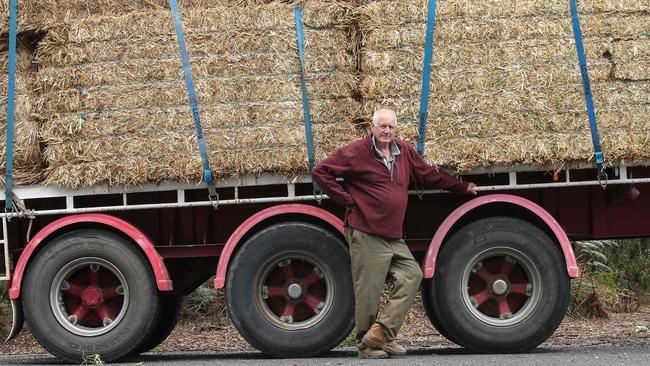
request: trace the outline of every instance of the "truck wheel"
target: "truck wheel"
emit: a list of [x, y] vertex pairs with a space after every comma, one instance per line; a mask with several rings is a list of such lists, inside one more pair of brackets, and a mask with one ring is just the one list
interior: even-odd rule
[[160, 293], [160, 310], [158, 319], [155, 320], [152, 332], [135, 350], [132, 354], [135, 355], [147, 352], [153, 349], [165, 341], [177, 325], [180, 318], [182, 302], [183, 297], [180, 295], [175, 295], [171, 293]]
[[422, 295], [423, 307], [426, 313], [428, 318], [434, 327], [439, 333], [441, 335], [447, 339], [459, 345], [463, 346], [460, 341], [462, 340], [456, 338], [445, 329], [443, 328], [439, 319], [439, 314], [434, 309], [433, 299], [433, 295], [435, 291], [433, 287], [433, 279], [427, 279], [423, 280], [422, 287]]
[[97, 230], [77, 230], [55, 239], [40, 250], [28, 268], [24, 285], [24, 309], [33, 335], [45, 349], [57, 357], [73, 362], [81, 362], [84, 356], [99, 354], [104, 361], [112, 361], [129, 354], [151, 333], [154, 322], [159, 313], [157, 288], [148, 261], [132, 244], [114, 234]]
[[332, 349], [345, 339], [354, 325], [354, 296], [351, 277], [350, 258], [345, 245], [341, 239], [321, 227], [301, 222], [288, 222], [269, 227], [252, 236], [240, 249], [229, 268], [227, 283], [227, 302], [230, 315], [236, 328], [250, 344], [266, 354], [275, 357], [307, 357], [321, 354]]
[[449, 339], [476, 352], [486, 353], [503, 352], [523, 352], [534, 348], [547, 339], [555, 330], [563, 318], [567, 308], [570, 292], [569, 280], [561, 253], [554, 242], [536, 226], [519, 219], [500, 217], [478, 220], [466, 226], [453, 235], [441, 250], [432, 286], [427, 287], [430, 308], [426, 311], [435, 314], [433, 321]]

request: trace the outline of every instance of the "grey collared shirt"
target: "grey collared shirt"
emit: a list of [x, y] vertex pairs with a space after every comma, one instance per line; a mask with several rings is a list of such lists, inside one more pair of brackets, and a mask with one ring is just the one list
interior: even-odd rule
[[376, 144], [376, 140], [374, 135], [372, 139], [374, 149], [375, 157], [384, 164], [387, 168], [392, 178], [393, 169], [395, 160], [397, 155], [401, 153], [397, 145], [394, 141], [391, 141], [389, 145], [390, 146], [391, 156], [387, 157], [379, 150]]

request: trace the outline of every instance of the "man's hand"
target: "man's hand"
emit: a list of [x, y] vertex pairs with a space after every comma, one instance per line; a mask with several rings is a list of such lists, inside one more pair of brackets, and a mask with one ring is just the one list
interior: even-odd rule
[[476, 189], [477, 185], [475, 183], [469, 182], [467, 188], [467, 192], [471, 194], [476, 195], [477, 193]]

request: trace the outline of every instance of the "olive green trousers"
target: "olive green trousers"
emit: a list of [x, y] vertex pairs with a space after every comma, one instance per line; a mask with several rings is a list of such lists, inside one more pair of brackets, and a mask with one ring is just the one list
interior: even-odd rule
[[[382, 325], [387, 340], [394, 340], [414, 300], [423, 275], [421, 269], [408, 248], [403, 239], [390, 239], [365, 233], [350, 227], [346, 227], [345, 236], [350, 248], [352, 276], [355, 296], [355, 318], [357, 334], [357, 341], [361, 341], [364, 335], [375, 322]], [[388, 296], [388, 300], [379, 315], [378, 312], [383, 288], [388, 276], [392, 277], [393, 288]]]

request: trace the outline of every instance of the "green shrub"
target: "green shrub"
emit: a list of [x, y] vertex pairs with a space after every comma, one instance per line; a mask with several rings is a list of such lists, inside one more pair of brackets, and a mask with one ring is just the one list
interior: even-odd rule
[[609, 262], [615, 274], [615, 278], [618, 289], [622, 293], [632, 302], [636, 301], [638, 304], [647, 304], [650, 299], [650, 249], [644, 241], [639, 239], [620, 240], [618, 248], [607, 248], [604, 254], [609, 258]]
[[572, 281], [572, 295], [568, 315], [573, 318], [592, 317], [607, 317], [608, 312], [628, 312], [637, 310], [640, 305], [648, 302], [650, 290], [650, 251], [642, 240], [636, 239], [614, 241], [610, 240], [574, 242], [576, 257], [582, 274], [581, 278]]

